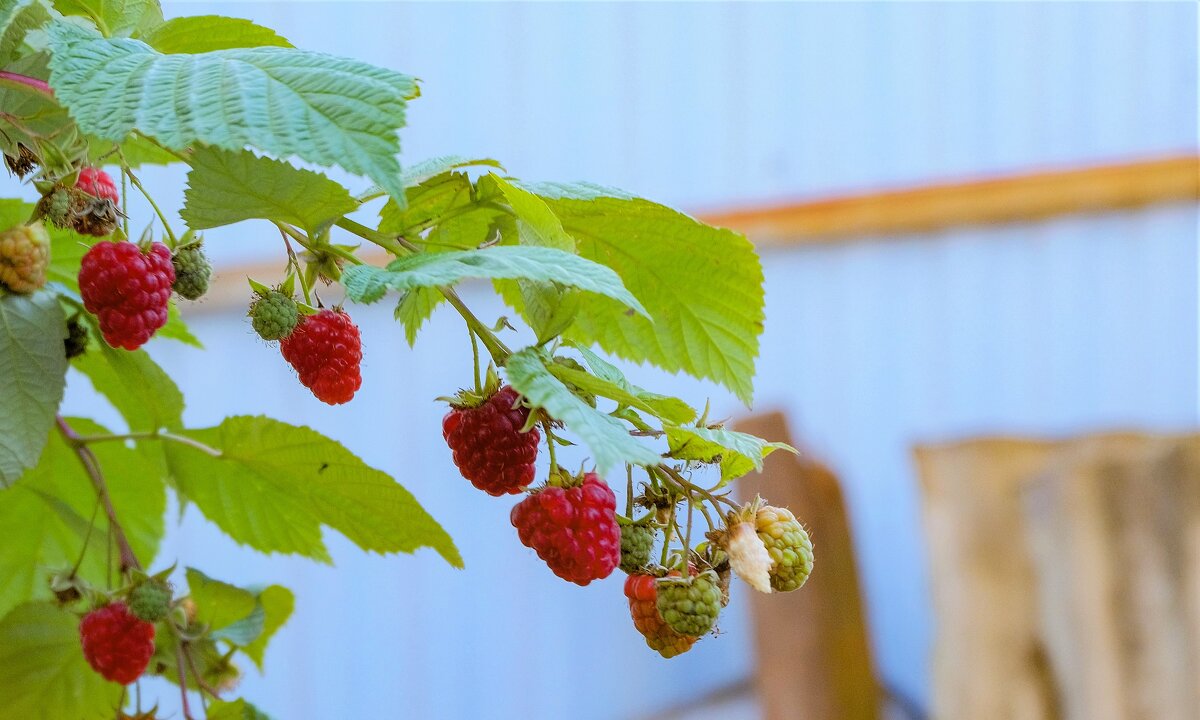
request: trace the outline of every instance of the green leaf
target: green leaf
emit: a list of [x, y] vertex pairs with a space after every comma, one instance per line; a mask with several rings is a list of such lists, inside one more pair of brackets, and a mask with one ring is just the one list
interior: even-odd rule
[[196, 606], [198, 621], [208, 625], [211, 630], [220, 630], [248, 617], [253, 613], [257, 604], [254, 593], [227, 583], [211, 578], [195, 568], [186, 568], [186, 577], [190, 595]]
[[270, 47], [224, 50], [209, 53], [162, 55], [141, 41], [103, 38], [70, 23], [57, 22], [47, 25], [52, 50], [50, 82], [59, 101], [69, 108], [81, 130], [104, 139], [121, 142], [135, 128], [175, 151], [201, 144], [237, 151], [249, 144], [277, 157], [295, 156], [321, 166], [335, 166], [369, 177], [394, 197], [405, 197], [400, 178], [398, 129], [404, 125], [405, 101], [416, 94], [416, 83], [408, 76], [357, 61], [287, 48]]
[[[96, 391], [102, 395], [121, 413], [131, 431], [154, 431], [162, 429], [176, 429], [182, 426], [183, 398], [181, 391], [169, 376], [144, 350], [128, 351], [111, 348], [101, 340], [96, 340], [89, 346], [89, 351], [73, 360], [72, 365], [88, 378]], [[93, 336], [99, 338], [98, 330], [93, 326]]]
[[208, 706], [207, 720], [270, 720], [269, 716], [259, 710], [253, 705], [240, 698], [232, 701], [215, 701]]
[[[537, 336], [540, 345], [563, 333], [574, 321], [584, 301], [578, 292], [549, 283], [526, 280], [497, 281], [497, 289], [503, 295], [519, 293], [526, 320]], [[504, 197], [516, 215], [514, 234], [520, 245], [555, 248], [575, 254], [577, 244], [563, 229], [559, 220], [541, 198], [491, 173], [482, 185], [492, 187]]]
[[552, 363], [547, 366], [552, 374], [565, 384], [572, 385], [594, 395], [611, 399], [617, 402], [674, 423], [687, 422], [693, 419], [695, 415], [694, 411], [681, 400], [674, 398], [663, 398], [671, 402], [649, 402], [638, 394], [634, 388], [603, 379], [594, 375], [556, 363]]
[[522, 244], [543, 247], [551, 247], [570, 252], [575, 252], [576, 241], [565, 232], [559, 219], [542, 198], [494, 174], [489, 174], [489, 180], [502, 194], [516, 215]]
[[560, 220], [565, 231], [576, 240], [579, 255], [614, 269], [629, 290], [644, 303], [654, 321], [628, 314], [621, 305], [606, 298], [588, 297], [565, 337], [587, 344], [596, 344], [618, 357], [637, 362], [648, 362], [673, 372], [682, 371], [723, 384], [749, 404], [764, 315], [763, 275], [760, 262], [750, 242], [733, 231], [709, 227], [672, 209], [616, 191], [589, 185], [518, 184], [543, 198]]
[[242, 647], [242, 651], [261, 669], [266, 648], [271, 638], [289, 619], [294, 609], [294, 595], [290, 590], [278, 585], [271, 585], [263, 590], [258, 596], [258, 609], [261, 609], [263, 618], [261, 630], [256, 639]]
[[750, 434], [718, 428], [690, 427], [666, 427], [670, 455], [675, 458], [707, 463], [721, 461], [721, 486], [753, 470], [761, 472], [764, 458], [775, 450], [781, 449], [797, 454], [796, 449], [783, 442], [770, 442]]
[[163, 22], [163, 16], [158, 0], [52, 0], [53, 7], [64, 15], [89, 18], [105, 36], [123, 36], [151, 30]]
[[75, 720], [107, 720], [113, 717], [122, 695], [122, 686], [107, 681], [89, 667], [80, 649], [78, 615], [49, 603], [29, 603], [17, 607], [0, 621], [0, 720], [26, 720], [30, 718], [59, 718]]
[[430, 287], [414, 288], [407, 292], [401, 297], [394, 314], [396, 320], [400, 322], [404, 329], [406, 339], [410, 347], [414, 347], [416, 338], [423, 324], [427, 321], [434, 311], [445, 299], [437, 288]]
[[230, 152], [214, 148], [202, 147], [195, 150], [190, 159], [191, 165], [182, 216], [190, 228], [197, 230], [217, 227], [255, 218], [283, 221], [314, 232], [357, 208], [358, 204], [342, 186], [318, 173], [296, 168], [284, 162], [257, 156], [248, 151]]
[[[5, 529], [5, 550], [0, 556], [0, 615], [26, 600], [49, 598], [48, 575], [56, 570], [70, 568], [81, 555], [93, 516], [96, 521], [78, 574], [97, 585], [104, 585], [108, 574], [107, 517], [98, 508], [95, 490], [76, 453], [54, 431], [36, 467], [25, 473], [10, 489], [0, 491], [0, 526]], [[111, 500], [136, 556], [147, 565], [154, 559], [164, 530], [166, 495], [161, 472], [157, 472], [145, 454], [115, 441], [94, 444], [92, 448], [105, 475]], [[106, 429], [86, 419], [68, 418], [69, 425], [80, 435], [107, 434]]]
[[655, 416], [676, 424], [691, 422], [696, 416], [696, 411], [682, 399], [650, 392], [630, 383], [619, 369], [586, 347], [574, 344], [575, 349], [582, 355], [587, 365], [596, 376], [614, 384], [631, 393], [644, 403], [652, 408]]
[[461, 558], [448, 535], [417, 502], [411, 494], [384, 473], [370, 467], [338, 443], [306, 427], [291, 425], [264, 417], [235, 416], [212, 428], [181, 433], [221, 452], [219, 457], [173, 442], [166, 449], [176, 486], [213, 522], [236, 541], [265, 552], [293, 553], [328, 561], [328, 555], [320, 534], [322, 524], [336, 530], [365, 550], [385, 553], [414, 551], [421, 547], [432, 547], [454, 566], [461, 566]]
[[194, 335], [183, 320], [176, 301], [172, 298], [168, 307], [168, 322], [155, 333], [155, 337], [175, 340], [187, 345], [200, 349], [204, 347], [200, 340]]
[[0, 7], [0, 66], [6, 65], [17, 57], [28, 31], [40, 26], [49, 20], [50, 16], [45, 6], [38, 0], [11, 0]]
[[407, 189], [404, 204], [399, 204], [395, 198], [390, 199], [381, 209], [379, 231], [388, 234], [414, 235], [445, 216], [452, 211], [472, 204], [472, 185], [465, 173], [447, 172], [435, 176]]
[[431, 158], [415, 164], [407, 168], [401, 175], [401, 181], [405, 187], [412, 187], [438, 175], [454, 170], [470, 167], [488, 166], [503, 169], [502, 165], [496, 160], [488, 158], [472, 159], [460, 156], [448, 155]]
[[450, 286], [466, 278], [519, 278], [552, 281], [609, 297], [626, 307], [638, 312], [644, 312], [641, 303], [626, 290], [615, 273], [603, 266], [557, 249], [537, 247], [493, 247], [480, 250], [417, 254], [395, 260], [385, 269], [363, 265], [347, 268], [342, 279], [349, 297], [358, 302], [369, 303], [381, 299], [389, 288], [404, 291], [419, 287]]
[[63, 343], [66, 336], [65, 316], [55, 296], [43, 290], [30, 295], [14, 295], [0, 291], [0, 487], [9, 487], [26, 469], [35, 465], [43, 449], [64, 391], [67, 362]]
[[[62, 149], [54, 151], [55, 155], [65, 152], [69, 154], [82, 149], [82, 140], [74, 123], [65, 108], [44, 92], [20, 83], [0, 83], [0, 108], [4, 109], [0, 117], [0, 148], [10, 154], [16, 154], [18, 144], [22, 144], [45, 157], [51, 146]], [[39, 52], [22, 57], [3, 68], [7, 71], [43, 80], [49, 76], [48, 64], [49, 54]], [[56, 165], [52, 169], [59, 170], [64, 169]]]
[[648, 466], [660, 464], [661, 459], [656, 452], [629, 435], [628, 429], [618, 420], [595, 409], [572, 393], [547, 367], [544, 356], [535, 349], [530, 348], [518, 352], [509, 357], [505, 366], [508, 382], [533, 405], [543, 409], [553, 418], [562, 422], [588, 445], [602, 474], [615, 470], [627, 463]]
[[[168, 165], [181, 162], [180, 158], [143, 137], [133, 135], [119, 144], [95, 138], [89, 139], [89, 161], [93, 164], [116, 169], [111, 173], [115, 178], [120, 176], [119, 164], [123, 158], [132, 170], [147, 165]], [[116, 146], [120, 146], [120, 155], [112, 151]]]
[[250, 20], [213, 15], [178, 17], [167, 21], [142, 38], [150, 46], [162, 53], [200, 53], [228, 49], [268, 46], [293, 47], [290, 43], [273, 30], [257, 25]]

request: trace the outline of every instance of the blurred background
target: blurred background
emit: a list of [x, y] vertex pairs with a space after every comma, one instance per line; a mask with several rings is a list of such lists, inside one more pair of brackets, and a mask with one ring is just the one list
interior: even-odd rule
[[[812, 583], [797, 594], [754, 603], [742, 587], [721, 620], [721, 635], [668, 662], [649, 650], [631, 626], [619, 576], [583, 589], [558, 581], [515, 539], [506, 502], [479, 494], [457, 475], [440, 435], [441, 396], [469, 382], [470, 355], [459, 320], [441, 310], [410, 351], [386, 304], [354, 311], [364, 334], [364, 390], [350, 406], [324, 407], [296, 382], [275, 349], [256, 339], [245, 317], [247, 272], [273, 279], [283, 270], [278, 235], [267, 223], [248, 222], [207, 235], [222, 291], [183, 310], [207, 353], [162, 340], [147, 347], [185, 391], [189, 425], [208, 426], [227, 414], [260, 413], [314, 426], [401, 480], [452, 534], [467, 568], [454, 571], [434, 554], [367, 558], [340, 537], [329, 537], [335, 567], [259, 555], [236, 546], [190, 510], [157, 561], [189, 564], [236, 583], [283, 582], [297, 593], [296, 614], [271, 645], [263, 677], [248, 669], [243, 694], [278, 718], [946, 718], [1196, 718], [1200, 703], [1200, 474], [1195, 442], [1172, 434], [1194, 431], [1198, 420], [1197, 6], [1192, 3], [585, 4], [274, 2], [168, 2], [167, 15], [225, 13], [273, 27], [295, 44], [399, 69], [424, 80], [402, 139], [406, 163], [441, 154], [496, 158], [523, 180], [587, 180], [622, 188], [746, 232], [760, 247], [766, 271], [767, 318], [752, 410], [710, 386], [642, 368], [627, 368], [640, 384], [713, 404], [714, 412], [790, 438], [805, 451], [801, 460], [775, 457], [751, 487], [773, 487], [813, 529], [818, 558]], [[66, 410], [121, 425], [80, 376], [72, 374]], [[147, 168], [140, 175], [167, 206], [182, 203], [183, 171]], [[483, 318], [505, 313], [483, 284], [462, 291]], [[135, 225], [152, 214], [135, 203]]]

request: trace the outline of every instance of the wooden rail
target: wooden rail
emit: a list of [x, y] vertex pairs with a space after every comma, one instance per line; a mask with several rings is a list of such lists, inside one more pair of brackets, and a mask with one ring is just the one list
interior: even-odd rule
[[811, 200], [754, 206], [699, 214], [705, 222], [735, 229], [748, 235], [760, 247], [789, 246], [935, 231], [957, 226], [1025, 222], [1063, 215], [1111, 211], [1159, 204], [1200, 201], [1200, 156], [1188, 155], [1093, 167], [1051, 170]]

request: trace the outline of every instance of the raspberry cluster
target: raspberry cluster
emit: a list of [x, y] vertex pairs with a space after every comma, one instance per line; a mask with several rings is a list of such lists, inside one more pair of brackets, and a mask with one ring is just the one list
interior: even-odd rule
[[92, 611], [83, 618], [79, 627], [83, 652], [86, 660], [94, 670], [108, 680], [125, 685], [131, 684], [142, 675], [149, 663], [154, 651], [155, 628], [152, 623], [142, 620], [132, 614], [124, 603], [117, 602]]
[[518, 493], [534, 481], [535, 466], [541, 435], [536, 428], [522, 431], [529, 419], [530, 410], [520, 405], [518, 393], [511, 386], [504, 386], [489, 396], [481, 404], [454, 406], [444, 417], [442, 425], [444, 438], [453, 453], [453, 460], [463, 476], [477, 488], [495, 496]]
[[261, 338], [268, 341], [282, 340], [290, 334], [299, 321], [299, 313], [297, 305], [291, 296], [275, 290], [259, 295], [251, 305], [249, 311], [252, 327]]
[[639, 524], [621, 525], [621, 550], [620, 569], [627, 573], [634, 573], [650, 564], [655, 540], [655, 532], [653, 528], [647, 525]]
[[197, 241], [177, 248], [173, 256], [172, 261], [176, 277], [173, 286], [174, 291], [183, 298], [190, 300], [197, 300], [207, 292], [212, 272], [211, 265], [203, 251], [201, 243]]
[[663, 578], [657, 581], [657, 609], [667, 625], [680, 634], [693, 637], [703, 636], [713, 628], [721, 608], [722, 595], [716, 573], [710, 570], [688, 578], [678, 577]]
[[0, 232], [0, 284], [15, 293], [28, 294], [40, 289], [45, 283], [50, 251], [50, 238], [44, 226], [38, 221], [28, 225], [22, 225]]
[[75, 185], [68, 187], [60, 183], [47, 190], [39, 202], [37, 208], [38, 216], [47, 218], [57, 227], [71, 229], [81, 234], [102, 237], [109, 235], [115, 230], [120, 213], [118, 209], [119, 197], [114, 181], [105, 171], [94, 167], [83, 167], [79, 171]]
[[292, 332], [279, 343], [283, 357], [298, 372], [301, 383], [312, 391], [319, 400], [331, 405], [343, 404], [351, 400], [361, 385], [360, 365], [362, 358], [360, 333], [358, 328], [343, 310], [323, 309], [313, 315], [306, 315], [301, 318]]
[[136, 350], [167, 322], [170, 297], [175, 277], [170, 251], [161, 243], [152, 243], [147, 251], [128, 241], [115, 242], [103, 241], [93, 246], [82, 258], [78, 279], [82, 298], [86, 309], [97, 316], [102, 334], [110, 346]]
[[522, 544], [535, 550], [555, 574], [566, 580], [584, 586], [594, 580], [606, 578], [620, 562], [620, 531], [615, 514], [615, 497], [611, 489], [595, 473], [587, 472], [580, 478], [574, 478], [570, 487], [549, 486], [535, 492], [513, 508], [511, 518]]
[[[666, 623], [659, 611], [657, 603], [658, 599], [657, 583], [655, 575], [634, 573], [628, 576], [624, 586], [624, 593], [628, 600], [634, 626], [645, 638], [647, 645], [665, 658], [671, 658], [686, 652], [694, 645], [698, 638], [679, 633]], [[674, 571], [673, 576], [679, 576], [680, 572]]]
[[788, 508], [767, 506], [758, 510], [755, 519], [757, 535], [764, 545], [773, 562], [769, 572], [771, 588], [782, 593], [798, 589], [805, 583], [812, 571], [814, 559], [812, 543], [808, 534]]

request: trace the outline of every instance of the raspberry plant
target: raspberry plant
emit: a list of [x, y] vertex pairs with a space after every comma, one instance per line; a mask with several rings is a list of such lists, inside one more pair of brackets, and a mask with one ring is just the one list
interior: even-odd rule
[[[335, 529], [366, 551], [395, 554], [430, 547], [455, 567], [463, 563], [450, 537], [402, 485], [312, 429], [261, 416], [232, 416], [213, 428], [188, 427], [180, 390], [142, 347], [147, 341], [200, 344], [183, 323], [176, 303], [203, 297], [213, 273], [201, 243], [204, 230], [250, 220], [279, 253], [283, 282], [270, 286], [249, 278], [248, 316], [269, 350], [249, 339], [245, 352], [277, 352], [319, 402], [342, 405], [364, 391], [358, 365], [370, 348], [353, 319], [354, 307], [396, 297], [395, 315], [411, 346], [436, 309], [445, 305], [466, 322], [475, 374], [450, 401], [442, 432], [465, 479], [490, 495], [522, 495], [510, 511], [516, 535], [561, 577], [584, 586], [623, 568], [634, 627], [665, 658], [686, 652], [717, 623], [733, 571], [761, 591], [795, 590], [812, 570], [812, 546], [804, 529], [786, 509], [731, 500], [729, 485], [783, 445], [731, 430], [683, 400], [637, 387], [599, 353], [711, 380], [749, 402], [763, 314], [762, 266], [746, 238], [618, 190], [582, 183], [538, 183], [513, 179], [495, 160], [443, 157], [401, 167], [399, 133], [419, 85], [409, 76], [353, 60], [299, 50], [272, 31], [246, 21], [215, 16], [164, 19], [156, 0], [3, 0], [0, 4], [0, 146], [10, 172], [41, 195], [37, 203], [0, 199], [0, 523], [6, 530], [0, 574], [0, 718], [91, 718], [195, 718], [266, 717], [232, 690], [247, 661], [261, 669], [268, 641], [292, 613], [294, 595], [282, 586], [240, 588], [158, 556], [169, 492], [196, 508], [235, 541], [265, 553], [288, 553], [328, 562], [322, 528]], [[124, 419], [119, 429], [58, 413], [70, 367]], [[151, 164], [186, 165], [189, 187], [179, 213], [166, 212], [137, 174]], [[455, 290], [465, 280], [490, 282], [528, 330], [478, 318]], [[177, 709], [169, 698], [142, 698], [140, 678], [159, 675], [180, 687]], [[311, 168], [339, 168], [360, 179], [352, 190]], [[130, 217], [129, 193], [144, 195], [154, 215]], [[539, 482], [539, 455], [549, 468]]]

